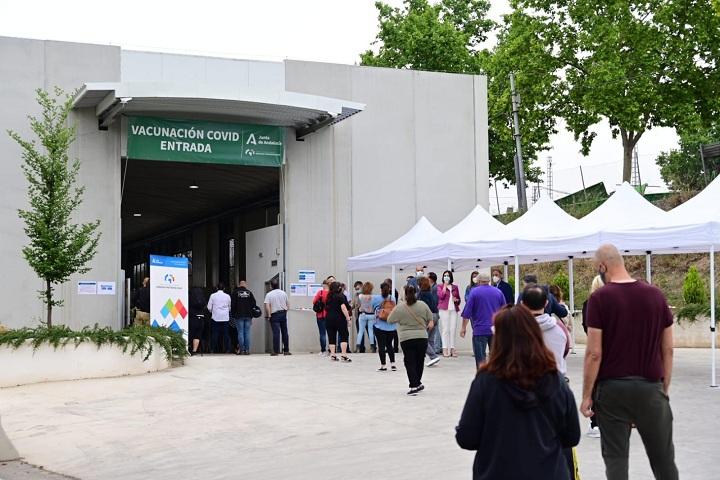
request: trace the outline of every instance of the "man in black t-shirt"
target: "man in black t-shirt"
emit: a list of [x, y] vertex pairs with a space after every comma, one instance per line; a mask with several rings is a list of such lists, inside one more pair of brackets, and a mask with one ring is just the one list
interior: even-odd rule
[[670, 480], [678, 479], [678, 471], [674, 461], [674, 449], [672, 437], [672, 415], [668, 395], [672, 371], [673, 340], [672, 331], [673, 318], [663, 294], [656, 287], [634, 280], [626, 271], [623, 259], [614, 245], [605, 245], [599, 248], [595, 256], [595, 264], [605, 285], [590, 296], [587, 306], [587, 318], [588, 334], [584, 373], [583, 399], [580, 411], [587, 417], [596, 415], [601, 433], [601, 448], [608, 480], [626, 480], [628, 476], [628, 458], [631, 427], [635, 425], [643, 441], [655, 477]]

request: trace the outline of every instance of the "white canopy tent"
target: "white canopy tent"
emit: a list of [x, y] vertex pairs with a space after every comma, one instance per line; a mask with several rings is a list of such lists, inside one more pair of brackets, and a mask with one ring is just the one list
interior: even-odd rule
[[[714, 251], [720, 244], [720, 176], [694, 198], [670, 212], [666, 212], [650, 203], [627, 183], [622, 184], [613, 195], [594, 211], [579, 220], [569, 215], [548, 198], [543, 198], [523, 215], [508, 225], [502, 225], [478, 205], [459, 223], [444, 233], [437, 231], [424, 217], [404, 236], [379, 250], [348, 259], [348, 271], [374, 271], [386, 269], [391, 265], [394, 274], [396, 265], [425, 264], [430, 261], [453, 261], [455, 266], [471, 266], [488, 265], [515, 260], [516, 285], [520, 285], [519, 264], [564, 260], [568, 260], [571, 285], [573, 276], [573, 259], [591, 256], [601, 244], [614, 243], [624, 254], [646, 254], [647, 280], [651, 281], [651, 253], [684, 253], [709, 251], [711, 259], [711, 288], [712, 386], [716, 386], [715, 361], [715, 314]], [[571, 289], [569, 300], [573, 309], [574, 293]]]

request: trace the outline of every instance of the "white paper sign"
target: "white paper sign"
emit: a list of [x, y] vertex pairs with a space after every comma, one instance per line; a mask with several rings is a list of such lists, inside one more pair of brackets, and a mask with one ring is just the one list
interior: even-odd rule
[[291, 296], [306, 296], [308, 295], [308, 291], [307, 284], [303, 283], [291, 283], [290, 286], [290, 292]]
[[309, 270], [299, 270], [299, 272], [298, 276], [299, 282], [306, 283], [315, 283], [316, 281], [316, 272], [315, 270], [311, 270], [307, 269]]
[[99, 282], [93, 281], [78, 281], [77, 287], [77, 291], [78, 295], [97, 295], [97, 283]]
[[308, 284], [308, 296], [313, 297], [320, 291], [322, 290], [322, 284], [313, 283], [309, 283], [311, 284]]
[[97, 295], [116, 295], [116, 282], [99, 281], [97, 284]]

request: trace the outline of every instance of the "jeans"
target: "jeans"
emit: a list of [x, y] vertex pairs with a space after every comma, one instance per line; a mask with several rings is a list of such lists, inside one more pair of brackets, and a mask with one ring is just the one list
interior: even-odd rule
[[325, 319], [323, 318], [316, 318], [319, 334], [319, 338], [320, 342], [321, 352], [325, 352], [327, 349], [327, 337], [326, 339], [327, 333]]
[[[229, 353], [231, 348], [231, 344], [229, 332], [229, 321], [218, 321], [212, 320], [212, 336], [211, 345], [214, 353]], [[222, 345], [220, 342], [220, 338], [222, 335]]]
[[404, 362], [406, 369], [410, 388], [415, 388], [421, 385], [424, 366], [424, 358], [427, 347], [427, 339], [412, 339], [401, 342], [401, 344], [404, 356]]
[[[435, 340], [435, 334], [439, 328], [438, 327], [437, 322], [435, 322], [433, 329], [428, 331], [428, 345], [426, 351], [426, 355], [432, 360], [438, 357], [436, 349]], [[433, 316], [434, 319], [434, 313]]]
[[280, 341], [282, 335], [283, 352], [289, 352], [289, 338], [287, 326], [287, 311], [282, 310], [272, 314], [270, 319], [273, 336], [273, 352], [276, 354], [280, 353]]
[[237, 331], [238, 339], [238, 349], [242, 352], [249, 352], [250, 348], [251, 332], [252, 318], [248, 317], [241, 317], [235, 319], [235, 323]]
[[377, 340], [377, 349], [382, 367], [386, 365], [386, 356], [389, 356], [391, 365], [395, 363], [395, 352], [393, 347], [394, 331], [388, 331], [374, 328], [374, 333]]
[[473, 335], [472, 339], [473, 351], [477, 366], [485, 362], [487, 355], [487, 349], [490, 345], [492, 340], [493, 335]]
[[359, 317], [359, 321], [358, 334], [356, 343], [359, 345], [363, 344], [363, 338], [366, 328], [368, 333], [368, 338], [371, 346], [375, 345], [374, 326], [376, 322], [376, 318], [374, 314], [361, 313]]
[[631, 425], [635, 425], [644, 445], [655, 479], [674, 480], [680, 478], [674, 461], [673, 428], [673, 417], [668, 397], [664, 392], [662, 382], [651, 382], [639, 376], [599, 381], [595, 389], [593, 405], [601, 433], [601, 449], [608, 480], [628, 480], [628, 460], [630, 443]]

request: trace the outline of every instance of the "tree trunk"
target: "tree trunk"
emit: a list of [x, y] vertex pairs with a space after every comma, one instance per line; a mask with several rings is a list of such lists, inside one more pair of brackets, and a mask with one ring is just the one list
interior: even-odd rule
[[631, 141], [623, 140], [623, 177], [622, 181], [630, 183], [631, 179], [632, 171], [632, 158], [634, 145], [631, 145]]
[[48, 280], [46, 280], [46, 293], [47, 315], [47, 326], [49, 329], [52, 325], [52, 291], [51, 282]]

